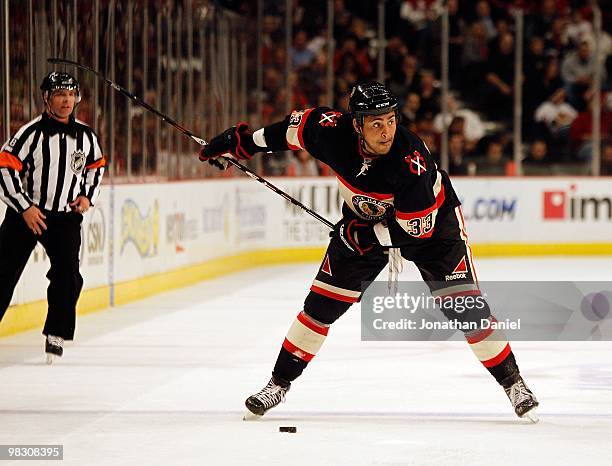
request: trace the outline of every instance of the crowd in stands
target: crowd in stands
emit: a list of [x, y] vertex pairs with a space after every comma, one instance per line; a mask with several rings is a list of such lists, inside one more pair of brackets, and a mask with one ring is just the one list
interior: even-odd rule
[[[256, 73], [249, 73], [248, 117], [253, 128], [283, 119], [288, 109], [327, 105], [346, 112], [350, 88], [359, 81], [378, 78], [377, 58], [381, 48], [385, 56], [384, 82], [400, 100], [401, 124], [420, 135], [436, 158], [440, 156], [443, 128], [447, 127], [451, 175], [512, 174], [514, 89], [515, 17], [512, 10], [519, 5], [524, 11], [522, 90], [522, 114], [523, 154], [527, 173], [558, 173], [569, 167], [586, 173], [592, 154], [593, 77], [597, 66], [602, 70], [601, 124], [602, 140], [602, 173], [612, 173], [612, 95], [610, 84], [612, 61], [611, 19], [609, 9], [602, 8], [604, 29], [599, 58], [595, 56], [592, 0], [543, 0], [539, 2], [514, 0], [385, 0], [385, 43], [377, 40], [378, 1], [366, 0], [334, 0], [333, 98], [327, 94], [327, 0], [293, 0], [293, 11], [285, 12], [286, 2], [265, 0], [262, 30], [263, 56], [249, 55], [249, 71], [260, 61], [263, 68], [263, 96], [259, 115], [254, 82]], [[330, 174], [327, 166], [316, 162], [303, 151], [262, 157], [265, 175], [313, 176]], [[449, 8], [449, 66], [450, 88], [446, 120], [442, 115], [440, 62], [442, 29], [441, 14], [444, 2]], [[26, 79], [11, 79], [11, 130], [15, 130], [31, 116]], [[135, 92], [178, 118], [182, 110], [173, 91], [169, 108], [155, 101], [154, 82], [155, 62], [149, 59], [148, 87], [142, 85], [142, 70], [133, 75]], [[218, 7], [228, 8], [248, 18], [257, 18], [256, 2], [249, 0], [192, 0], [197, 11], [206, 12]], [[10, 28], [12, 76], [27, 76], [27, 37], [17, 28]], [[155, 151], [154, 138], [137, 137], [132, 139], [133, 163], [139, 164], [145, 141], [149, 155]], [[178, 2], [157, 0], [150, 2], [150, 21], [155, 11], [175, 9]], [[196, 132], [214, 132], [214, 128], [204, 126], [215, 109], [191, 122]], [[117, 57], [117, 80], [126, 80], [124, 50]], [[78, 111], [87, 122], [93, 119], [93, 110], [87, 98]], [[154, 23], [150, 24], [149, 56], [157, 54]], [[290, 14], [293, 32], [289, 45], [285, 36], [285, 18]], [[134, 131], [142, 131], [142, 111], [135, 109]], [[12, 21], [28, 23], [24, 10], [16, 9]], [[117, 110], [117, 120], [123, 128], [128, 113]], [[147, 132], [156, 132], [155, 119], [146, 119]], [[170, 140], [173, 133], [162, 125], [162, 140]], [[161, 159], [149, 156], [147, 166], [157, 159], [162, 166], [171, 166]], [[291, 72], [286, 76], [287, 49], [290, 54]], [[142, 18], [136, 14], [135, 28], [142, 31]], [[134, 61], [137, 69], [143, 56], [136, 50]], [[127, 47], [118, 34], [115, 47]], [[211, 86], [200, 89], [209, 96], [214, 90]], [[100, 56], [100, 66], [107, 64], [108, 56]], [[79, 37], [79, 43], [90, 43], [91, 38]], [[105, 121], [100, 120], [100, 131], [105, 132]], [[257, 30], [251, 19], [249, 33]], [[168, 143], [166, 153], [177, 149]], [[154, 173], [156, 166], [151, 165], [146, 172]], [[80, 11], [91, 16], [90, 7]], [[197, 79], [195, 93], [201, 94]], [[108, 0], [100, 2], [107, 9]]]
[[[500, 0], [463, 1], [449, 0], [449, 71], [451, 92], [446, 123], [442, 115], [440, 76], [441, 0], [391, 0], [386, 2], [385, 82], [400, 100], [403, 125], [423, 138], [434, 155], [439, 156], [443, 124], [448, 125], [450, 174], [512, 174], [515, 44], [515, 17], [512, 10], [518, 5], [524, 9], [524, 47], [522, 77], [522, 126], [526, 173], [550, 173], [551, 166], [589, 167], [592, 150], [591, 138], [593, 81], [596, 66], [600, 67], [602, 75], [601, 129], [602, 133], [602, 165], [609, 147], [612, 127], [612, 98], [608, 93], [610, 86], [612, 43], [609, 30], [604, 32], [599, 59], [595, 57], [592, 0], [544, 0], [540, 2], [523, 2]], [[376, 65], [378, 46], [376, 35], [377, 2], [335, 0], [334, 5], [334, 107], [346, 111], [350, 88], [361, 79], [377, 79]], [[296, 0], [292, 15], [294, 32], [292, 54], [292, 108], [326, 104], [326, 21], [324, 0]], [[264, 67], [266, 74], [264, 124], [284, 117], [284, 51], [279, 51], [277, 45], [284, 31], [284, 2], [266, 2]], [[279, 155], [270, 174], [280, 174], [289, 166], [289, 173], [299, 173], [300, 155], [284, 161]], [[319, 172], [324, 174], [324, 167], [319, 164]]]

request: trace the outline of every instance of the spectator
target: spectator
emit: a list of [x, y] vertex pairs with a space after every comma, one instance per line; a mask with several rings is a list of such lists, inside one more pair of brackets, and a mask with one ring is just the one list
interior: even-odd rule
[[[349, 31], [352, 36], [356, 38], [359, 48], [362, 49], [366, 48], [368, 46], [369, 38], [368, 26], [368, 22], [360, 18], [360, 17], [354, 16], [350, 26]], [[371, 18], [373, 16], [366, 15], [367, 18]]]
[[559, 61], [558, 61], [557, 57], [551, 57], [547, 62], [541, 80], [537, 82], [535, 89], [539, 94], [539, 98], [536, 102], [536, 106], [553, 94], [558, 89], [564, 85], [560, 75]]
[[[409, 51], [406, 45], [399, 36], [395, 36], [388, 38], [385, 53], [385, 63], [389, 78], [391, 83], [397, 82], [399, 83], [403, 81], [404, 77], [403, 66], [405, 59], [409, 54]], [[399, 94], [393, 93], [397, 96]]]
[[334, 0], [334, 28], [333, 35], [337, 42], [340, 43], [349, 35], [350, 26], [353, 19], [353, 13], [347, 8], [345, 0]]
[[430, 70], [423, 70], [421, 73], [420, 88], [419, 92], [421, 99], [421, 109], [422, 113], [431, 117], [432, 119], [440, 110], [440, 90], [435, 86], [434, 79], [434, 73]]
[[433, 122], [433, 118], [430, 115], [426, 114], [417, 120], [417, 134], [420, 135], [423, 133], [435, 133]]
[[420, 31], [426, 28], [431, 21], [435, 20], [442, 5], [441, 0], [405, 0], [400, 9], [400, 16], [410, 22], [417, 31]]
[[556, 18], [553, 22], [550, 30], [545, 35], [546, 48], [549, 52], [553, 52], [560, 55], [564, 54], [570, 44], [566, 31], [567, 29], [567, 22], [561, 18]]
[[497, 30], [494, 22], [491, 16], [491, 9], [489, 4], [487, 0], [481, 0], [477, 2], [475, 9], [476, 9], [477, 20], [483, 24], [485, 30], [485, 34], [487, 41], [493, 40], [497, 35]]
[[513, 34], [513, 29], [511, 26], [509, 18], [504, 14], [503, 16], [499, 16], [495, 21], [495, 26], [497, 30], [497, 34], [495, 38], [489, 43], [495, 46], [491, 47], [490, 45], [490, 49], [492, 50], [496, 49], [497, 45], [497, 41], [495, 39], [499, 37], [504, 34], [508, 33]]
[[300, 177], [305, 176], [318, 176], [319, 174], [317, 162], [306, 150], [299, 150], [289, 162], [287, 169], [287, 176], [296, 176]]
[[556, 91], [544, 102], [537, 108], [534, 118], [536, 122], [544, 123], [548, 129], [551, 135], [555, 136], [563, 131], [567, 131], [572, 123], [578, 115], [577, 111], [565, 101], [565, 92], [562, 87]]
[[[538, 36], [533, 36], [529, 43], [529, 49], [525, 57], [523, 68], [525, 79], [523, 91], [524, 97], [523, 122], [529, 124], [537, 107], [542, 101], [550, 95], [551, 91], [545, 88], [548, 85], [543, 83], [548, 69], [550, 61], [545, 55], [544, 40]], [[557, 80], [556, 84], [558, 88], [562, 83], [559, 74], [557, 62], [555, 68], [550, 70], [550, 72], [555, 71]]]
[[529, 16], [527, 23], [527, 35], [531, 37], [532, 35], [543, 36], [551, 29], [553, 22], [557, 17], [557, 5], [555, 4], [555, 0], [542, 0], [540, 10]]
[[528, 157], [524, 159], [523, 163], [526, 165], [549, 165], [548, 149], [547, 142], [543, 139], [535, 139], [531, 144], [529, 148], [529, 152]]
[[486, 69], [486, 65], [489, 55], [489, 49], [484, 26], [482, 22], [475, 22], [470, 27], [464, 44], [462, 56], [463, 70], [463, 79], [461, 86], [468, 98], [475, 99], [478, 94], [478, 87], [473, 84], [478, 82], [484, 74]]
[[416, 127], [416, 123], [418, 118], [421, 114], [420, 108], [421, 102], [419, 94], [415, 93], [409, 93], [402, 108], [402, 115], [401, 124], [402, 124], [409, 129], [415, 131]]
[[551, 148], [551, 152], [555, 154], [559, 160], [569, 161], [571, 157], [569, 149], [569, 132], [570, 126], [577, 116], [576, 110], [565, 102], [565, 92], [563, 88], [560, 88], [546, 101], [541, 104], [536, 110], [534, 118], [535, 123], [534, 127], [540, 130], [538, 135], [544, 137], [550, 141]]
[[579, 46], [582, 40], [588, 39], [593, 37], [593, 31], [592, 24], [584, 18], [582, 11], [577, 7], [571, 14], [571, 20], [567, 27], [567, 36], [573, 46]]
[[283, 152], [275, 154], [270, 154], [262, 158], [262, 162], [264, 174], [268, 176], [284, 176], [287, 172], [288, 163], [287, 154]]
[[592, 77], [595, 71], [596, 59], [591, 49], [591, 43], [587, 40], [583, 40], [580, 44], [577, 50], [568, 54], [563, 61], [561, 68], [562, 79], [566, 82], [567, 97], [570, 104], [580, 111], [584, 110], [586, 106], [585, 104], [584, 95], [591, 84]]
[[326, 26], [326, 19], [323, 15], [319, 14], [326, 5], [326, 0], [311, 0], [307, 1], [298, 2], [298, 14], [295, 16], [296, 20], [300, 27], [306, 31], [309, 36], [314, 37], [322, 31]]
[[370, 76], [372, 72], [372, 66], [366, 52], [358, 45], [358, 40], [353, 34], [344, 39], [340, 47], [336, 52], [334, 59], [334, 69], [339, 73], [347, 71], [353, 71], [357, 73], [357, 79], [364, 79]]
[[482, 97], [484, 98], [483, 106], [488, 116], [492, 119], [508, 119], [512, 113], [512, 101], [514, 74], [514, 39], [511, 34], [507, 33], [499, 37], [499, 52], [491, 56], [485, 80], [485, 84]]
[[314, 58], [314, 53], [307, 47], [308, 39], [306, 32], [302, 30], [300, 30], [295, 34], [293, 46], [291, 53], [292, 63], [294, 67], [299, 68], [305, 67], [311, 64]]
[[546, 142], [542, 139], [537, 139], [530, 145], [529, 154], [523, 161], [523, 170], [525, 175], [548, 176], [552, 174], [553, 167], [548, 156], [548, 147]]
[[[485, 128], [483, 123], [478, 114], [473, 111], [466, 108], [460, 108], [455, 98], [451, 95], [448, 96], [448, 109], [447, 124], [451, 124], [453, 118], [460, 117], [464, 120], [463, 134], [465, 135], [467, 151], [472, 151], [478, 142], [485, 134]], [[434, 119], [434, 125], [435, 129], [438, 133], [442, 133], [443, 129], [443, 117], [442, 113], [438, 113]]]
[[[569, 132], [571, 152], [580, 160], [589, 160], [592, 155], [592, 102], [589, 100], [588, 111], [580, 112], [572, 123]], [[602, 139], [609, 138], [612, 134], [612, 106], [609, 97], [607, 103], [602, 105], [600, 121], [601, 135]]]
[[448, 131], [451, 135], [455, 134], [459, 134], [463, 136], [464, 140], [464, 146], [465, 152], [469, 152], [466, 141], [465, 136], [465, 119], [460, 116], [455, 116], [452, 120], [448, 128]]
[[538, 36], [534, 36], [529, 41], [529, 48], [525, 55], [523, 67], [523, 71], [525, 75], [525, 86], [529, 89], [534, 89], [536, 81], [540, 80], [543, 75], [546, 68], [547, 60], [544, 51], [544, 40]]
[[418, 61], [415, 55], [408, 55], [404, 57], [402, 66], [401, 73], [397, 78], [397, 80], [392, 80], [389, 87], [391, 92], [400, 100], [405, 100], [409, 92], [415, 92], [419, 91], [421, 83], [421, 73], [419, 72]]
[[486, 154], [485, 158], [477, 162], [477, 173], [480, 175], [501, 176], [506, 174], [509, 161], [505, 156], [503, 150], [503, 144], [499, 138], [491, 138], [487, 145]]
[[[410, 31], [407, 36], [408, 42], [415, 45], [415, 49], [422, 52], [428, 48], [427, 39], [431, 34], [431, 26], [438, 16], [442, 5], [442, 0], [406, 0], [401, 4], [399, 12], [401, 18], [405, 20]], [[429, 58], [424, 52], [420, 58]]]
[[475, 166], [473, 162], [468, 163], [465, 159], [465, 144], [463, 134], [455, 133], [449, 136], [449, 143], [448, 147], [449, 159], [449, 175], [467, 175], [475, 171]]
[[460, 72], [462, 51], [464, 43], [465, 29], [465, 23], [462, 17], [460, 16], [458, 7], [459, 5], [458, 0], [448, 0], [447, 5], [449, 13], [449, 77], [452, 82], [456, 82]]

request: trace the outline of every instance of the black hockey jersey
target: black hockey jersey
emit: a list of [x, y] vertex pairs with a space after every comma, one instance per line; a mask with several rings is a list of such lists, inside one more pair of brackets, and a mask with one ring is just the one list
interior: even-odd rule
[[373, 157], [362, 151], [358, 135], [352, 126], [352, 116], [324, 107], [293, 111], [283, 122], [270, 125], [263, 130], [267, 148], [275, 151], [289, 148], [293, 150], [305, 149], [314, 157], [330, 166], [337, 178], [340, 192], [344, 200], [343, 212], [345, 216], [355, 216], [373, 223], [386, 222], [389, 228], [392, 245], [397, 246], [414, 243], [433, 236], [437, 218], [460, 204], [446, 173], [437, 169], [437, 165], [423, 141], [417, 135], [398, 125], [392, 145], [388, 154]]

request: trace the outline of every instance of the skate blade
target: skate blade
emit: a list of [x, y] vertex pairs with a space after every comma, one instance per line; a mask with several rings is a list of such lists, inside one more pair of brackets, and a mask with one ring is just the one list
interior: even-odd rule
[[50, 353], [46, 353], [46, 364], [51, 366], [58, 357], [55, 355]]
[[521, 418], [530, 420], [531, 422], [535, 424], [539, 422], [539, 418], [536, 412], [535, 408], [529, 411], [522, 416], [521, 417]]
[[243, 417], [243, 421], [254, 421], [258, 420], [262, 418], [262, 415], [260, 415], [250, 412], [252, 411], [247, 410]]

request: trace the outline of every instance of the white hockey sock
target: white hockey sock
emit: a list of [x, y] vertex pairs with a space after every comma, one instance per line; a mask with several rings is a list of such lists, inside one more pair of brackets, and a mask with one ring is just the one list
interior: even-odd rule
[[307, 362], [313, 358], [321, 347], [329, 331], [329, 325], [323, 324], [313, 319], [302, 311], [298, 315], [289, 330], [283, 344], [283, 348], [295, 356]]

